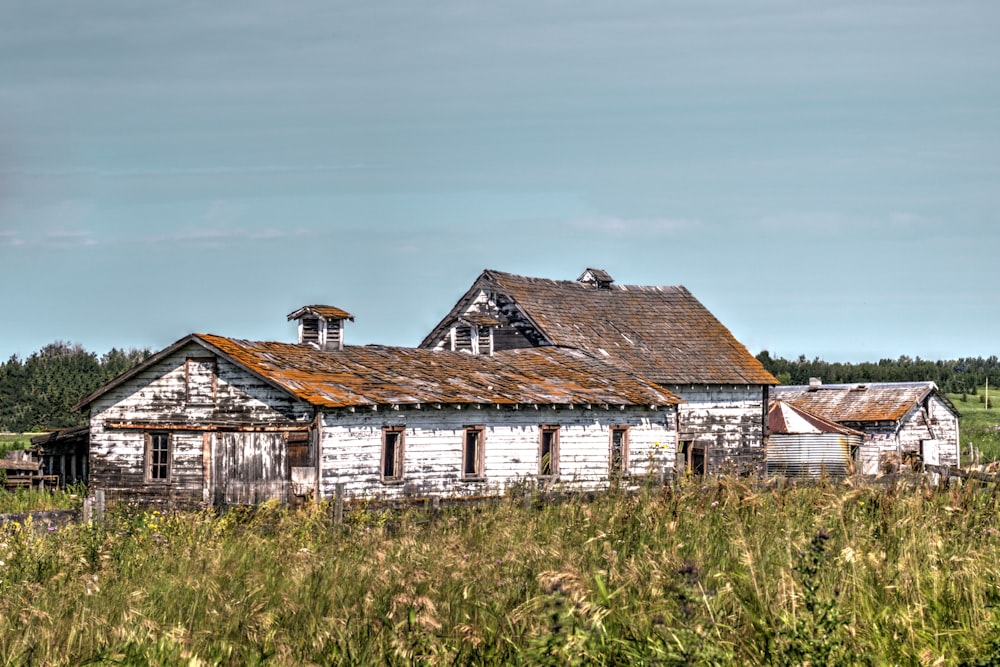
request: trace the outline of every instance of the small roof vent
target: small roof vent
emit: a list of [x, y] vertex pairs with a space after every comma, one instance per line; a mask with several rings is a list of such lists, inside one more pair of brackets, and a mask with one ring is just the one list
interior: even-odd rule
[[587, 268], [583, 274], [576, 281], [594, 286], [600, 289], [610, 289], [611, 285], [614, 281], [610, 274], [603, 269], [591, 268]]
[[817, 377], [809, 377], [809, 391], [815, 391], [819, 390], [822, 386], [822, 382], [821, 378]]
[[353, 315], [336, 307], [320, 305], [313, 305], [300, 308], [287, 316], [287, 321], [298, 320], [298, 343], [302, 345], [309, 345], [317, 349], [329, 351], [343, 349], [344, 331], [344, 324], [345, 320], [355, 321]]

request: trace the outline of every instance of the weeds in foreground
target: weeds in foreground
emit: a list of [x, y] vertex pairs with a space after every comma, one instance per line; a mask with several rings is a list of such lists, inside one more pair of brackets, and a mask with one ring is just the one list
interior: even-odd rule
[[268, 504], [255, 511], [173, 513], [124, 508], [109, 513], [105, 524], [74, 525], [41, 534], [28, 525], [0, 527], [0, 662], [159, 664], [915, 664], [985, 664], [997, 654], [1000, 548], [1000, 498], [988, 488], [968, 487], [950, 492], [896, 488], [881, 490], [824, 484], [772, 489], [724, 479], [720, 483], [651, 489], [642, 495], [608, 494], [593, 500], [527, 507], [520, 501], [423, 512], [359, 515], [341, 526], [331, 526], [328, 506], [291, 513]]

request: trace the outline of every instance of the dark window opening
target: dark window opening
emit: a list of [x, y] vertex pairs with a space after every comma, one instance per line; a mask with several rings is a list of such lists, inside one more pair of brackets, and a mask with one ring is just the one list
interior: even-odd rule
[[558, 474], [559, 444], [559, 426], [542, 426], [540, 433], [539, 470], [539, 476], [550, 476]]
[[621, 476], [627, 474], [628, 470], [628, 426], [614, 426], [611, 430], [610, 465], [610, 474], [613, 476]]
[[463, 477], [471, 479], [484, 477], [484, 429], [481, 427], [467, 427], [465, 430], [463, 452]]
[[403, 479], [404, 473], [404, 444], [403, 439], [404, 431], [403, 427], [385, 427], [383, 431], [382, 474], [383, 481], [399, 481]]

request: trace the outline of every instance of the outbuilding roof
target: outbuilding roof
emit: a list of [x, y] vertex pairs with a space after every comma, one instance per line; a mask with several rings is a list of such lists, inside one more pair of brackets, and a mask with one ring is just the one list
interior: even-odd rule
[[576, 350], [556, 348], [513, 350], [490, 357], [387, 346], [345, 346], [342, 350], [322, 351], [309, 346], [277, 342], [250, 341], [207, 334], [192, 334], [177, 342], [82, 400], [76, 407], [84, 407], [103, 394], [188, 343], [195, 342], [251, 372], [273, 386], [315, 406], [330, 408], [378, 405], [453, 404], [633, 405], [664, 406], [684, 402], [668, 391]]
[[832, 433], [863, 436], [862, 432], [841, 425], [797, 407], [781, 400], [775, 400], [770, 403], [768, 410], [768, 432], [772, 434], [809, 434]]
[[654, 286], [608, 285], [600, 289], [592, 283], [529, 277], [486, 269], [452, 310], [422, 342], [421, 347], [432, 347], [456, 321], [468, 312], [482, 291], [502, 295], [500, 311], [510, 323], [537, 344], [578, 348], [633, 373], [662, 384], [755, 384], [774, 385], [778, 382], [749, 351], [683, 286]]
[[778, 399], [836, 422], [857, 422], [896, 421], [902, 418], [931, 394], [936, 395], [947, 408], [957, 416], [959, 411], [938, 389], [935, 382], [829, 384], [784, 386], [771, 387], [770, 392], [771, 399]]

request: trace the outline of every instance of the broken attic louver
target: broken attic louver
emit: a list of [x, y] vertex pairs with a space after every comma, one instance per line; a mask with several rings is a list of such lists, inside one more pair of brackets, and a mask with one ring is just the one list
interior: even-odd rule
[[298, 320], [298, 344], [303, 345], [308, 345], [320, 350], [330, 351], [343, 349], [344, 333], [344, 320], [354, 321], [354, 317], [349, 313], [333, 306], [317, 305], [301, 307], [287, 316], [287, 321]]

